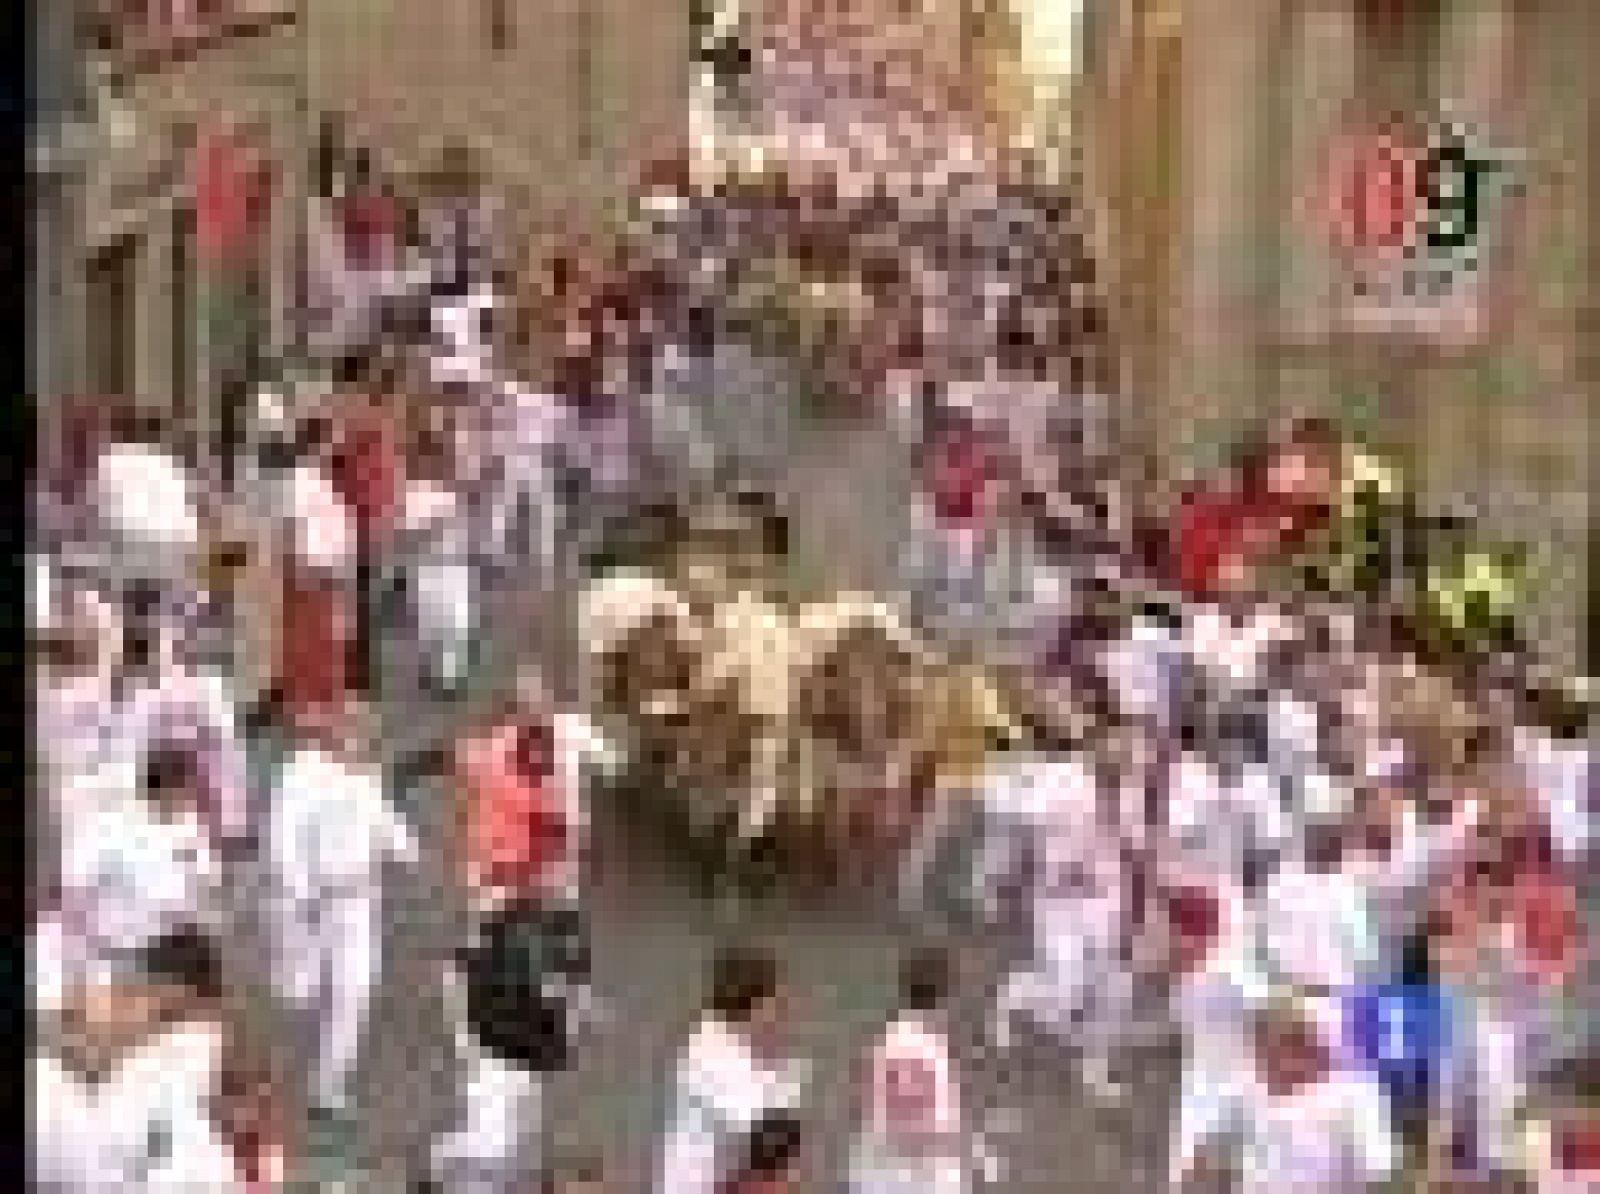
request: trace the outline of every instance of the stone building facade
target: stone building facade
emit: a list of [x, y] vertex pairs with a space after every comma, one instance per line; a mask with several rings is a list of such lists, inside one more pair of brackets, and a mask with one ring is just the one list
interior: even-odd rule
[[[1600, 9], [1564, 0], [1520, 4], [1511, 0], [1235, 0], [1218, 5], [1172, 0], [1106, 0], [1114, 36], [1094, 77], [1085, 80], [1085, 123], [1106, 185], [1135, 413], [1156, 471], [1174, 476], [1235, 429], [1264, 415], [1310, 408], [1349, 412], [1374, 435], [1399, 447], [1426, 491], [1474, 506], [1494, 528], [1537, 544], [1547, 567], [1545, 629], [1561, 651], [1573, 651], [1593, 587], [1588, 494], [1594, 474], [1597, 374], [1591, 313], [1596, 310], [1593, 147], [1600, 87], [1584, 56], [1600, 35]], [[1495, 295], [1476, 334], [1453, 338], [1357, 330], [1330, 318], [1330, 280], [1305, 247], [1319, 158], [1352, 112], [1459, 117], [1513, 149], [1518, 194], [1496, 212]]]
[[[264, 288], [270, 305], [289, 302], [294, 208], [304, 144], [303, 47], [297, 4], [282, 0], [245, 0], [235, 4], [199, 6], [193, 18], [174, 24], [158, 5], [138, 17], [122, 17], [108, 6], [65, 3], [39, 4], [35, 56], [41, 78], [53, 79], [54, 115], [36, 127], [34, 219], [38, 230], [34, 280], [35, 391], [46, 411], [50, 395], [79, 393], [131, 399], [144, 409], [170, 417], [175, 437], [195, 449], [218, 446], [222, 404], [230, 400], [228, 349], [211, 334], [205, 312], [211, 282], [198, 254], [194, 151], [198, 132], [219, 115], [247, 121], [276, 167], [275, 204]], [[271, 340], [278, 320], [268, 323], [262, 339]]]

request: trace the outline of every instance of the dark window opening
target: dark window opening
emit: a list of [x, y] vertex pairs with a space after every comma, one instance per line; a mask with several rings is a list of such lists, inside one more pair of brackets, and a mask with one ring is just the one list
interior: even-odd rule
[[181, 204], [175, 215], [170, 269], [172, 334], [171, 402], [174, 420], [187, 439], [195, 430], [195, 412], [192, 406], [195, 374], [194, 321], [197, 317], [192, 280], [196, 219], [193, 208]]
[[487, 38], [490, 51], [495, 54], [505, 54], [512, 46], [513, 32], [510, 8], [510, 0], [486, 0], [486, 9]]
[[89, 389], [95, 394], [119, 399], [131, 396], [134, 380], [135, 336], [133, 294], [138, 245], [134, 238], [127, 238], [106, 249], [92, 263], [89, 270]]

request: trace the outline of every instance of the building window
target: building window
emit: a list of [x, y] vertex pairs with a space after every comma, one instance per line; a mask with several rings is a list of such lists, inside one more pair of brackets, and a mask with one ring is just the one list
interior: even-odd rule
[[584, 3], [579, 7], [573, 62], [573, 89], [578, 104], [577, 151], [580, 159], [587, 161], [594, 156], [598, 143], [596, 119], [597, 111], [603, 99], [598, 90], [597, 41], [598, 35], [595, 10], [592, 3]]
[[750, 87], [754, 64], [754, 53], [750, 20], [737, 0], [690, 0], [690, 19], [695, 68], [698, 78], [701, 101], [713, 123], [725, 123], [735, 126], [748, 116], [752, 103]]
[[137, 239], [130, 237], [117, 242], [102, 252], [91, 262], [88, 273], [88, 382], [91, 394], [120, 398], [131, 396], [133, 389], [135, 349], [134, 279], [139, 247]]
[[169, 275], [172, 335], [171, 399], [173, 418], [186, 435], [195, 431], [195, 413], [193, 409], [194, 381], [196, 374], [194, 329], [198, 314], [194, 300], [193, 273], [195, 266], [195, 249], [196, 221], [193, 208], [181, 203], [175, 214]]
[[485, 19], [487, 43], [491, 53], [498, 55], [508, 52], [512, 46], [513, 36], [512, 17], [510, 11], [510, 0], [485, 0]]
[[1431, 111], [1436, 105], [1445, 20], [1443, 0], [1360, 0], [1356, 7], [1358, 47], [1359, 93], [1376, 105], [1396, 113]]

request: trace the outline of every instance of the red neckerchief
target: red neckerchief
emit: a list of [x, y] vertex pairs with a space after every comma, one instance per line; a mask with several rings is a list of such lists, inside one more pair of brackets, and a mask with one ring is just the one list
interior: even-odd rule
[[1555, 1168], [1564, 1174], [1600, 1174], [1600, 1121], [1592, 1121], [1563, 1124], [1558, 1130], [1554, 1154]]
[[367, 267], [376, 263], [396, 233], [396, 218], [393, 204], [383, 195], [354, 195], [346, 199], [339, 208], [340, 222], [347, 257], [358, 266]]
[[987, 449], [976, 437], [965, 436], [952, 439], [935, 453], [930, 488], [934, 511], [940, 522], [949, 525], [968, 525], [978, 520], [983, 512], [983, 499], [992, 480], [993, 470]]
[[364, 414], [357, 417], [348, 428], [334, 454], [330, 470], [330, 479], [336, 491], [353, 513], [360, 534], [366, 542], [392, 525], [400, 501], [402, 464], [394, 430], [386, 418], [375, 414]]

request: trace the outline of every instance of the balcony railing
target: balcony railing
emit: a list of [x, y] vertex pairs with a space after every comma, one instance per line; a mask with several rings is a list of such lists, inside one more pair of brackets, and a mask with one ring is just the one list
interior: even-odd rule
[[104, 0], [93, 7], [87, 21], [91, 52], [104, 62], [112, 79], [118, 81], [172, 65], [219, 42], [276, 28], [297, 18], [300, 8], [299, 0]]

